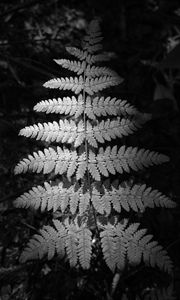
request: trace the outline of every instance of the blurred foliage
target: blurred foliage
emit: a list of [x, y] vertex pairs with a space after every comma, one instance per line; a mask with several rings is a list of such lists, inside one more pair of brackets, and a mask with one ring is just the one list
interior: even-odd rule
[[[160, 287], [153, 285], [154, 279], [161, 285], [168, 285], [168, 280], [154, 271], [141, 268], [127, 270], [126, 274], [121, 276], [113, 295], [110, 293], [113, 280], [112, 276], [102, 264], [99, 256], [99, 264], [86, 273], [69, 269], [68, 264], [56, 261], [49, 262], [45, 261], [32, 263], [22, 266], [18, 265], [18, 258], [23, 246], [21, 240], [25, 243], [29, 236], [36, 232], [36, 228], [40, 227], [48, 221], [48, 214], [32, 214], [23, 210], [15, 210], [12, 203], [15, 198], [24, 191], [24, 185], [28, 189], [37, 182], [36, 176], [14, 177], [13, 172], [13, 167], [20, 157], [34, 149], [33, 141], [29, 141], [18, 137], [19, 128], [41, 121], [41, 116], [34, 115], [31, 108], [38, 100], [49, 97], [48, 91], [42, 88], [42, 83], [55, 76], [61, 76], [62, 70], [53, 62], [53, 58], [66, 57], [65, 46], [79, 46], [79, 42], [84, 33], [87, 22], [98, 16], [102, 21], [103, 34], [105, 38], [104, 44], [107, 51], [111, 51], [116, 58], [112, 62], [112, 67], [126, 80], [120, 87], [113, 89], [111, 93], [127, 99], [141, 110], [152, 113], [153, 119], [137, 134], [127, 139], [127, 144], [141, 146], [158, 151], [163, 152], [171, 157], [171, 164], [162, 168], [156, 172], [156, 167], [140, 176], [145, 176], [146, 183], [158, 188], [179, 203], [180, 199], [180, 120], [179, 116], [180, 78], [180, 7], [179, 0], [138, 0], [107, 0], [101, 1], [89, 0], [79, 1], [75, 0], [65, 1], [51, 0], [47, 1], [37, 0], [1, 0], [0, 5], [0, 155], [0, 259], [1, 263], [0, 274], [0, 299], [4, 300], [13, 299], [98, 299], [140, 299], [135, 295], [140, 295], [141, 299], [150, 294], [157, 295], [155, 289]], [[180, 212], [179, 207], [174, 211], [157, 210], [153, 215], [149, 210], [145, 215], [144, 221], [148, 227], [168, 250], [174, 262], [175, 268], [175, 275], [174, 282], [176, 294], [180, 295]]]

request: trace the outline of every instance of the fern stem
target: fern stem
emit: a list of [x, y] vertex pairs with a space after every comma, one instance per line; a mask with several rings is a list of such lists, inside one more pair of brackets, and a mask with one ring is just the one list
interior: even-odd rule
[[[87, 165], [88, 163], [88, 145], [86, 135], [87, 129], [86, 131], [87, 127], [86, 119], [85, 108], [85, 104], [86, 94], [85, 89], [83, 89], [83, 93], [84, 107], [83, 118], [85, 129], [85, 145], [86, 161]], [[87, 179], [89, 192], [90, 196], [90, 201], [92, 198], [92, 192], [90, 176], [88, 168], [87, 169]], [[98, 231], [97, 221], [95, 209], [92, 204], [91, 206], [94, 218], [96, 229], [97, 233]], [[86, 76], [84, 71], [83, 75], [83, 79], [85, 83]]]

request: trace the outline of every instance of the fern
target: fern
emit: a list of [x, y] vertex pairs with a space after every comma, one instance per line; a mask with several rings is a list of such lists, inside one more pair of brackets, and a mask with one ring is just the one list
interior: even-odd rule
[[[52, 182], [45, 181], [43, 186], [36, 186], [16, 199], [15, 207], [38, 209], [45, 211], [60, 212], [58, 219], [52, 218], [53, 225], [45, 225], [40, 232], [32, 237], [25, 248], [20, 258], [21, 262], [29, 260], [43, 258], [51, 259], [55, 256], [66, 257], [72, 267], [80, 266], [84, 269], [89, 269], [91, 265], [93, 244], [102, 252], [105, 262], [112, 272], [123, 272], [127, 266], [136, 266], [142, 263], [151, 267], [157, 267], [161, 270], [172, 273], [172, 263], [167, 253], [153, 238], [145, 229], [140, 228], [141, 223], [131, 223], [129, 219], [124, 220], [122, 211], [144, 212], [146, 208], [162, 207], [171, 208], [175, 207], [175, 203], [161, 192], [143, 184], [121, 182], [115, 187], [114, 185], [106, 186], [105, 179], [114, 175], [136, 172], [152, 166], [168, 162], [169, 156], [145, 149], [140, 149], [136, 147], [118, 146], [111, 146], [111, 141], [132, 134], [150, 119], [151, 115], [141, 113], [125, 100], [99, 95], [102, 90], [121, 84], [123, 80], [114, 70], [97, 64], [109, 60], [111, 56], [106, 52], [102, 52], [102, 38], [99, 23], [95, 20], [90, 23], [80, 49], [73, 47], [66, 47], [67, 52], [77, 59], [55, 59], [56, 64], [77, 74], [75, 77], [64, 77], [52, 79], [45, 83], [44, 87], [52, 89], [67, 90], [74, 92], [75, 96], [44, 100], [35, 105], [34, 111], [49, 114], [55, 114], [64, 116], [58, 121], [34, 124], [21, 129], [19, 135], [47, 142], [53, 145], [41, 151], [34, 152], [21, 160], [15, 167], [15, 174], [30, 172], [48, 174], [53, 173], [57, 180]], [[67, 177], [67, 182], [63, 179]], [[97, 256], [94, 252], [93, 257]]]

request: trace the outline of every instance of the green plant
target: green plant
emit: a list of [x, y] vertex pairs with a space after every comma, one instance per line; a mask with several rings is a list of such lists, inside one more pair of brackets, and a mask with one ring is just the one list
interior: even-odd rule
[[[80, 265], [83, 269], [90, 269], [92, 259], [96, 262], [96, 254], [102, 252], [105, 262], [112, 272], [122, 272], [128, 266], [137, 266], [142, 262], [146, 265], [152, 267], [158, 266], [162, 270], [172, 273], [172, 263], [165, 249], [156, 242], [151, 234], [147, 234], [147, 230], [141, 228], [140, 222], [131, 222], [124, 212], [128, 215], [132, 212], [137, 215], [144, 212], [146, 208], [163, 207], [171, 208], [176, 205], [171, 199], [145, 185], [122, 180], [124, 173], [136, 172], [148, 167], [170, 161], [167, 156], [156, 152], [134, 147], [127, 147], [123, 144], [119, 147], [114, 144], [113, 140], [133, 133], [150, 119], [150, 115], [141, 113], [125, 100], [103, 96], [100, 92], [105, 89], [119, 84], [124, 80], [108, 67], [97, 66], [99, 62], [108, 61], [110, 57], [107, 52], [102, 52], [101, 35], [98, 21], [94, 20], [90, 24], [82, 44], [82, 49], [71, 47], [66, 48], [71, 55], [76, 57], [77, 61], [65, 59], [54, 60], [60, 66], [76, 73], [79, 76], [52, 79], [43, 85], [47, 88], [73, 91], [77, 95], [41, 101], [34, 107], [34, 111], [64, 115], [58, 122], [39, 123], [25, 128], [20, 131], [20, 135], [51, 143], [53, 146], [29, 155], [18, 163], [15, 168], [15, 174], [25, 173], [29, 171], [47, 174], [53, 174], [56, 179], [54, 182], [44, 182], [43, 186], [34, 187], [28, 192], [16, 199], [15, 206], [21, 207], [52, 211], [52, 224], [43, 226], [39, 234], [34, 235], [20, 257], [21, 262], [33, 259], [37, 259], [47, 255], [48, 260], [57, 255], [62, 258], [66, 256], [72, 268]], [[59, 212], [56, 219], [54, 213]]]

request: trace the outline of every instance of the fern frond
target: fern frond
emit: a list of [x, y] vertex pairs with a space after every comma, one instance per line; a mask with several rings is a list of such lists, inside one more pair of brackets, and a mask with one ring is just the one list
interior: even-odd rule
[[97, 20], [93, 20], [89, 25], [88, 29], [87, 30], [87, 35], [84, 37], [83, 42], [83, 49], [88, 51], [90, 54], [93, 53], [94, 53], [102, 49], [102, 44], [100, 43], [102, 39], [101, 34], [100, 25], [99, 27], [99, 22]]
[[[92, 101], [92, 105], [90, 101], [89, 102], [89, 107], [91, 108], [93, 115], [94, 118], [101, 116], [113, 115], [115, 116], [119, 114], [124, 116], [131, 115], [129, 116], [135, 115], [138, 113], [137, 109], [131, 105], [125, 100], [117, 99], [118, 98], [105, 97], [95, 97]], [[87, 102], [89, 100], [88, 96], [87, 98]], [[87, 108], [87, 103], [86, 106]]]
[[79, 261], [83, 269], [88, 269], [90, 268], [90, 264], [92, 249], [92, 244], [91, 239], [92, 235], [91, 231], [87, 228], [81, 226], [79, 231], [78, 234], [79, 240], [78, 247], [78, 251]]
[[66, 237], [66, 251], [70, 264], [71, 267], [75, 267], [77, 265], [78, 259], [78, 241], [79, 235], [77, 226], [75, 224], [71, 224], [67, 227], [68, 233], [68, 235]]
[[21, 129], [19, 135], [27, 137], [35, 138], [38, 140], [42, 140], [48, 142], [52, 142], [73, 143], [74, 141], [74, 146], [77, 147], [81, 145], [85, 138], [86, 138], [89, 143], [94, 147], [98, 147], [97, 141], [104, 144], [105, 139], [109, 141], [118, 137], [126, 136], [131, 134], [141, 126], [141, 122], [137, 122], [136, 120], [123, 119], [117, 118], [117, 120], [112, 120], [102, 121], [92, 128], [91, 122], [87, 122], [87, 129], [85, 132], [84, 124], [81, 119], [77, 126], [74, 121], [62, 120], [59, 121], [59, 125], [57, 122], [50, 123], [40, 123], [29, 126]]
[[103, 254], [107, 265], [111, 270], [113, 272], [114, 272], [116, 264], [115, 257], [115, 229], [113, 225], [109, 224], [105, 226], [104, 230], [100, 232], [101, 242]]
[[91, 150], [89, 153], [88, 169], [93, 178], [97, 181], [100, 181], [101, 177], [96, 164], [96, 159], [95, 152], [94, 154]]
[[81, 154], [78, 159], [78, 165], [76, 175], [77, 180], [78, 180], [84, 177], [87, 167], [86, 154], [85, 152]]
[[[111, 211], [109, 207], [111, 203], [113, 207], [117, 212], [121, 212], [122, 208], [129, 212], [131, 208], [136, 212], [140, 211], [143, 212], [148, 206], [149, 208], [160, 207], [172, 208], [176, 207], [176, 203], [169, 198], [164, 195], [157, 190], [154, 190], [150, 187], [146, 187], [146, 184], [140, 185], [136, 184], [131, 187], [127, 184], [129, 183], [123, 182], [117, 189], [112, 186], [112, 190], [108, 190], [104, 187], [104, 194], [102, 194], [96, 189], [98, 188], [93, 187], [92, 194], [92, 202], [94, 207], [98, 213], [103, 214], [105, 213], [109, 215]], [[106, 172], [104, 175], [106, 176]]]
[[84, 81], [82, 76], [80, 74], [80, 77], [74, 77], [67, 78], [69, 77], [63, 78], [64, 77], [48, 80], [50, 81], [45, 82], [43, 86], [47, 88], [55, 89], [66, 90], [72, 90], [75, 94], [79, 94], [84, 88]]
[[106, 88], [113, 86], [118, 85], [122, 82], [122, 79], [118, 76], [103, 76], [90, 79], [87, 77], [85, 81], [84, 81], [82, 76], [80, 74], [80, 77], [60, 78], [52, 79], [43, 84], [44, 87], [53, 89], [72, 90], [75, 94], [79, 94], [83, 89], [87, 94], [92, 95]]
[[59, 146], [56, 151], [52, 148], [45, 149], [44, 152], [40, 151], [36, 152], [20, 161], [16, 166], [14, 170], [15, 174], [25, 173], [29, 171], [40, 173], [42, 170], [45, 175], [55, 170], [55, 174], [62, 174], [67, 172], [68, 177], [71, 177], [75, 172], [78, 166], [78, 169], [76, 175], [77, 179], [83, 178], [85, 172], [87, 168], [90, 172], [93, 178], [98, 181], [101, 179], [100, 174], [105, 176], [109, 173], [113, 174], [117, 173], [130, 172], [130, 168], [135, 171], [141, 170], [145, 167], [163, 163], [169, 161], [169, 158], [165, 155], [159, 154], [159, 153], [143, 149], [139, 150], [136, 148], [121, 146], [117, 153], [117, 146], [112, 147], [114, 148], [107, 147], [105, 151], [101, 147], [97, 156], [91, 150], [89, 153], [88, 165], [86, 159], [85, 153], [81, 154], [78, 158], [77, 151], [70, 151], [67, 149], [62, 150]]
[[128, 241], [127, 253], [127, 257], [130, 264], [134, 265], [138, 265], [142, 259], [145, 264], [151, 267], [153, 267], [158, 266], [160, 270], [170, 273], [172, 272], [172, 263], [168, 255], [166, 250], [163, 250], [163, 247], [157, 244], [159, 243], [156, 242], [151, 240], [153, 236], [151, 235], [146, 235], [146, 229], [137, 230], [140, 224], [139, 223], [135, 223], [126, 228], [125, 232], [125, 236]]
[[[49, 174], [50, 173], [54, 170], [55, 174], [62, 174], [66, 172], [66, 171], [71, 173], [70, 176], [74, 175], [72, 174], [74, 173], [70, 172], [72, 162], [76, 167], [78, 162], [77, 161], [78, 157], [76, 151], [70, 151], [67, 149], [62, 150], [60, 147], [57, 147], [57, 151], [50, 147], [51, 148], [45, 149], [44, 148], [44, 152], [40, 151], [36, 152], [33, 153], [33, 157], [32, 155], [28, 155], [28, 158], [25, 158], [18, 163], [15, 168], [14, 173], [16, 174], [25, 173], [29, 171], [40, 173], [41, 171], [45, 174]], [[73, 172], [75, 172], [75, 167]]]
[[104, 148], [100, 148], [97, 156], [90, 150], [89, 157], [89, 161], [88, 168], [92, 176], [96, 181], [100, 180], [100, 174], [107, 176], [107, 174], [115, 174], [116, 172], [121, 173], [125, 172], [129, 173], [131, 169], [135, 171], [141, 170], [147, 167], [154, 165], [161, 164], [169, 161], [169, 158], [165, 155], [152, 151], [152, 152], [148, 150], [129, 147], [122, 146], [117, 152], [117, 146], [114, 146], [112, 149], [108, 146], [104, 152]]
[[77, 209], [79, 207], [79, 214], [82, 216], [89, 206], [90, 196], [89, 192], [83, 193], [83, 192], [81, 187], [75, 189], [75, 185], [72, 185], [68, 188], [63, 187], [62, 182], [57, 185], [51, 185], [45, 181], [44, 186], [40, 186], [34, 187], [30, 190], [19, 197], [14, 201], [14, 205], [19, 208], [26, 208], [41, 209], [41, 211], [45, 211], [45, 210], [49, 211], [52, 209], [55, 213], [58, 209], [63, 213], [68, 206], [69, 206], [71, 214], [75, 214]]
[[88, 53], [92, 54], [99, 51], [100, 50], [104, 49], [103, 48], [101, 43], [96, 44], [92, 45], [91, 45], [88, 43], [85, 44], [87, 45], [84, 45], [83, 49], [86, 50], [87, 48]]
[[[47, 114], [52, 113], [70, 115], [70, 116], [74, 115], [76, 119], [85, 112], [85, 113], [89, 118], [94, 120], [98, 117], [110, 115], [113, 116], [121, 115], [126, 116], [135, 116], [139, 114], [136, 108], [131, 105], [125, 100], [115, 98], [107, 97], [108, 98], [102, 97], [96, 97], [92, 99], [87, 95], [85, 103], [84, 102], [81, 93], [77, 98], [72, 95], [72, 98], [68, 97], [64, 97], [62, 98], [45, 100], [38, 103], [34, 106], [34, 110], [38, 112], [46, 112]], [[144, 114], [148, 120], [148, 114]]]
[[118, 76], [117, 73], [109, 68], [105, 67], [99, 67], [88, 65], [86, 67], [86, 64], [84, 60], [83, 62], [77, 61], [73, 61], [66, 59], [54, 59], [54, 60], [57, 64], [62, 66], [62, 67], [74, 72], [78, 74], [76, 75], [81, 75], [84, 71], [85, 76], [90, 77], [97, 77], [105, 75], [112, 76]]
[[80, 50], [79, 48], [73, 47], [66, 47], [66, 51], [80, 60], [80, 61], [85, 60], [88, 55], [88, 52], [86, 51]]
[[128, 264], [135, 266], [139, 264], [142, 260], [147, 265], [151, 267], [157, 266], [161, 270], [170, 273], [172, 272], [172, 263], [166, 252], [157, 242], [151, 241], [152, 235], [146, 235], [146, 229], [138, 229], [140, 225], [139, 223], [134, 223], [125, 228], [127, 221], [123, 224], [118, 223], [118, 224], [114, 226], [108, 223], [100, 233], [101, 241], [102, 245], [102, 249], [106, 263], [113, 272], [116, 267], [121, 271], [125, 268], [125, 262], [128, 262]]
[[[90, 55], [87, 56], [87, 58], [91, 58], [86, 60], [90, 62], [91, 59], [93, 63], [94, 61], [95, 63], [95, 58], [93, 62], [92, 56], [93, 57], [100, 55], [100, 54], [95, 55], [91, 55], [103, 49], [101, 42], [103, 38], [101, 35], [101, 31], [100, 28], [99, 23], [97, 20], [93, 20], [89, 25], [89, 26], [87, 30], [87, 35], [84, 37], [83, 42], [83, 50], [86, 50]], [[104, 57], [105, 59], [102, 60], [108, 60], [108, 55], [106, 58], [104, 54]], [[101, 54], [102, 55], [105, 53]]]
[[84, 51], [75, 47], [66, 47], [67, 52], [79, 59], [81, 61], [85, 60], [88, 64], [92, 65], [93, 63], [100, 62], [109, 61], [111, 58], [111, 54], [110, 56], [108, 52], [103, 52], [99, 54], [94, 55], [90, 54], [89, 55], [87, 50]]
[[[144, 236], [139, 240], [138, 241], [138, 245], [139, 251], [142, 251], [143, 260], [146, 265], [153, 267], [158, 266], [160, 270], [165, 271], [170, 274], [171, 272], [172, 274], [172, 263], [168, 255], [166, 250], [164, 250], [162, 246], [158, 245], [158, 243], [150, 240], [152, 237], [151, 235], [147, 235], [149, 236]], [[137, 243], [137, 236], [134, 236], [134, 238], [133, 242], [136, 243]]]
[[127, 220], [125, 220], [123, 224], [118, 223], [115, 228], [115, 236], [114, 240], [115, 244], [115, 261], [118, 270], [124, 270], [125, 267], [127, 262], [126, 260], [127, 244], [127, 239], [124, 238], [125, 227], [127, 226]]
[[48, 260], [52, 259], [56, 254], [62, 258], [66, 253], [68, 257], [70, 264], [73, 267], [77, 265], [78, 259], [83, 269], [88, 269], [90, 266], [90, 262], [92, 249], [92, 245], [91, 238], [92, 234], [90, 230], [83, 226], [79, 227], [74, 224], [66, 224], [66, 228], [59, 220], [53, 220], [54, 227], [50, 226], [45, 226], [40, 230], [39, 234], [35, 234], [31, 239], [22, 253], [20, 260], [21, 262], [25, 262], [31, 260], [40, 259], [47, 255]]
[[[167, 197], [163, 195], [158, 190], [154, 190], [150, 187], [146, 187], [146, 185], [135, 185], [131, 188], [127, 183], [123, 183], [116, 189], [108, 190], [104, 188], [104, 194], [102, 194], [94, 187], [93, 187], [91, 200], [93, 205], [97, 212], [101, 214], [105, 214], [109, 215], [111, 211], [111, 202], [113, 207], [117, 212], [121, 212], [122, 208], [129, 212], [130, 208], [136, 212], [140, 211], [142, 212], [148, 207], [152, 208], [155, 207], [161, 207], [172, 208], [176, 206], [176, 203]], [[44, 186], [40, 186], [34, 187], [29, 191], [25, 193], [19, 197], [14, 201], [14, 206], [21, 208], [26, 208], [41, 209], [42, 212], [46, 210], [50, 211], [52, 209], [55, 213], [59, 208], [63, 213], [70, 204], [70, 210], [73, 215], [79, 206], [80, 216], [85, 212], [89, 204], [89, 193], [83, 194], [81, 188], [74, 192], [74, 185], [68, 188], [64, 188], [62, 182], [57, 185], [51, 185], [45, 181]]]
[[79, 212], [81, 216], [84, 214], [87, 209], [89, 205], [90, 197], [89, 191], [85, 193], [79, 193]]
[[88, 77], [86, 78], [84, 90], [90, 95], [94, 95], [93, 94], [103, 90], [103, 89], [108, 88], [112, 86], [118, 85], [122, 82], [122, 78], [121, 78], [118, 76], [100, 76], [102, 77], [97, 77], [94, 79], [95, 78], [89, 79]]
[[69, 202], [70, 206], [70, 210], [72, 214], [75, 214], [78, 207], [79, 202], [80, 198], [80, 191], [81, 191], [80, 189], [75, 192], [74, 189], [74, 187], [72, 187], [72, 193], [70, 195], [70, 200]]
[[[126, 238], [128, 242], [127, 245], [127, 258], [129, 263], [133, 266], [139, 265], [141, 262], [142, 256], [143, 250], [144, 252], [144, 247], [140, 247], [139, 244], [140, 239], [145, 235], [147, 231], [146, 229], [137, 230], [140, 224], [136, 223], [135, 223], [126, 228], [125, 233]], [[147, 236], [146, 234], [145, 238], [146, 241], [152, 238], [152, 235]], [[133, 232], [132, 230], [131, 228], [133, 228]]]
[[107, 193], [101, 197], [100, 198], [100, 194], [94, 186], [92, 193], [92, 197], [91, 200], [94, 207], [98, 213], [102, 214], [106, 213], [105, 214], [109, 215], [111, 211], [111, 198], [109, 194]]
[[[83, 141], [85, 138], [85, 133], [84, 124], [81, 120], [76, 127], [76, 123], [72, 120], [69, 121], [65, 119], [66, 120], [60, 120], [58, 125], [58, 123], [54, 121], [53, 123], [46, 123], [40, 124], [42, 123], [35, 124], [31, 126], [26, 127], [22, 129], [21, 130], [19, 134], [26, 137], [37, 138], [35, 139], [50, 142], [75, 143], [75, 147], [79, 146]], [[81, 138], [80, 140], [80, 136], [81, 134]]]
[[38, 103], [34, 106], [34, 110], [38, 112], [46, 112], [47, 114], [52, 113], [61, 114], [65, 114], [65, 115], [69, 114], [70, 116], [75, 115], [76, 118], [80, 116], [83, 113], [84, 109], [84, 105], [83, 107], [84, 102], [82, 96], [82, 94], [80, 94], [77, 98], [73, 96], [71, 97], [73, 98], [67, 97], [63, 97], [63, 99], [60, 98], [56, 99], [51, 99], [42, 101]]
[[[120, 191], [121, 195], [125, 197], [127, 196], [128, 198], [129, 205], [133, 210], [133, 202], [135, 202], [137, 206], [140, 210], [149, 207], [149, 208], [160, 207], [172, 208], [176, 207], [176, 203], [166, 196], [157, 190], [153, 190], [152, 187], [147, 187], [145, 184], [141, 185], [136, 185], [136, 184], [131, 187], [128, 186], [128, 185], [124, 188], [120, 187]], [[124, 189], [124, 194], [123, 192]]]
[[[101, 52], [100, 54], [90, 55], [92, 54], [87, 55], [86, 60], [87, 63], [91, 65], [94, 64], [96, 64], [98, 62], [103, 62], [111, 60], [112, 57], [111, 57], [110, 53], [106, 52]], [[121, 78], [123, 82], [123, 80], [125, 79]]]
[[131, 134], [136, 130], [141, 127], [141, 126], [144, 122], [144, 120], [143, 119], [138, 121], [132, 119], [132, 120], [121, 118], [123, 119], [117, 118], [118, 119], [114, 120], [107, 119], [107, 121], [102, 121], [95, 126], [93, 127], [87, 120], [87, 125], [86, 138], [90, 145], [94, 147], [98, 147], [97, 140], [100, 144], [105, 142], [105, 140], [110, 141], [113, 139], [120, 138], [124, 136], [127, 136]]
[[105, 67], [99, 67], [87, 65], [86, 69], [85, 70], [85, 76], [90, 77], [97, 77], [106, 75], [114, 77], [112, 76], [118, 76], [117, 73], [109, 68]]
[[54, 121], [53, 123], [47, 122], [49, 123], [40, 123], [29, 126], [22, 129], [20, 131], [19, 135], [21, 135], [27, 137], [35, 138], [38, 140], [43, 140], [48, 142], [52, 142], [54, 141], [59, 142], [63, 140], [65, 142], [72, 139], [73, 134], [74, 132], [72, 131], [76, 131], [76, 126], [75, 122], [71, 120], [70, 122], [66, 120], [60, 120], [58, 125], [58, 123]]
[[[102, 52], [102, 37], [99, 22], [95, 20], [90, 23], [82, 44], [82, 50], [75, 47], [67, 47], [66, 50], [77, 59], [55, 59], [56, 63], [62, 67], [76, 73], [76, 77], [63, 77], [52, 79], [43, 84], [45, 88], [67, 90], [74, 92], [76, 96], [44, 100], [35, 105], [34, 110], [40, 112], [62, 114], [67, 115], [58, 121], [34, 124], [21, 129], [20, 135], [52, 143], [72, 144], [72, 146], [62, 147], [52, 147], [46, 148], [42, 151], [33, 152], [19, 162], [14, 169], [15, 174], [25, 173], [28, 171], [47, 174], [52, 173], [52, 177], [57, 177], [55, 182], [45, 182], [43, 186], [34, 187], [15, 200], [15, 207], [31, 208], [56, 212], [52, 226], [45, 226], [30, 239], [20, 258], [21, 262], [33, 259], [43, 258], [46, 254], [48, 259], [52, 259], [56, 255], [62, 257], [66, 255], [71, 267], [75, 267], [79, 265], [84, 269], [89, 269], [92, 255], [92, 248], [94, 241], [92, 234], [101, 247], [104, 259], [107, 265], [118, 276], [114, 276], [112, 293], [114, 291], [121, 273], [128, 265], [137, 266], [142, 262], [147, 266], [156, 267], [171, 274], [172, 270], [172, 263], [166, 251], [154, 240], [152, 235], [148, 234], [146, 229], [140, 229], [140, 223], [129, 224], [127, 219], [119, 221], [120, 217], [118, 216], [122, 209], [126, 211], [143, 212], [146, 208], [163, 207], [175, 207], [175, 203], [157, 190], [142, 184], [130, 185], [127, 181], [119, 185], [101, 184], [101, 176], [108, 177], [117, 173], [123, 174], [141, 170], [148, 167], [170, 161], [167, 156], [153, 151], [123, 146], [106, 146], [106, 141], [110, 142], [114, 139], [130, 135], [150, 119], [150, 115], [141, 113], [132, 105], [125, 100], [109, 97], [98, 96], [99, 92], [105, 89], [122, 83], [123, 79], [114, 71], [107, 67], [100, 66], [95, 63], [108, 60], [112, 57], [112, 53]], [[103, 147], [98, 148], [98, 143], [103, 143]], [[66, 173], [67, 180], [61, 175]], [[64, 183], [58, 183], [61, 179]], [[95, 250], [93, 257], [97, 254]]]
[[[64, 188], [62, 183], [53, 186], [46, 182], [45, 181], [44, 186], [40, 186], [34, 187], [29, 191], [25, 193], [19, 197], [14, 201], [14, 205], [17, 207], [22, 208], [29, 208], [38, 209], [40, 208], [42, 212], [46, 210], [46, 208], [49, 212], [52, 208], [53, 212], [54, 212], [59, 209], [63, 212], [64, 212], [70, 202], [71, 211], [73, 211], [72, 205], [71, 202], [72, 202], [71, 198], [74, 200], [76, 193], [74, 193], [74, 187], [72, 186], [69, 188]], [[72, 197], [74, 194], [74, 198]]]
[[71, 61], [67, 59], [54, 59], [54, 60], [57, 64], [62, 66], [62, 67], [74, 72], [78, 75], [82, 74], [85, 70], [86, 69], [86, 65], [84, 61], [83, 62], [77, 61]]
[[48, 260], [52, 259], [56, 253], [62, 257], [65, 255], [65, 238], [67, 233], [65, 228], [58, 220], [54, 220], [54, 224], [56, 228], [55, 230], [52, 226], [47, 225], [42, 228], [44, 229], [41, 229], [39, 234], [35, 234], [32, 239], [31, 239], [22, 253], [22, 254], [19, 261], [24, 262], [28, 260], [32, 260], [36, 259], [41, 258], [46, 255], [48, 256]]
[[56, 252], [58, 256], [63, 257], [65, 254], [65, 245], [66, 247], [65, 243], [67, 235], [67, 231], [64, 225], [59, 220], [55, 219], [51, 221], [53, 221], [53, 224], [57, 232], [56, 234], [57, 236], [55, 241], [56, 245]]
[[112, 120], [102, 121], [93, 127], [89, 121], [87, 121], [87, 129], [85, 130], [83, 121], [82, 120], [77, 124], [72, 120], [60, 120], [59, 123], [55, 122], [51, 123], [40, 123], [25, 127], [26, 128], [21, 129], [19, 135], [27, 137], [36, 138], [36, 140], [40, 140], [48, 142], [74, 143], [74, 146], [77, 147], [81, 145], [85, 139], [94, 147], [98, 147], [97, 141], [104, 144], [105, 139], [109, 141], [118, 137], [127, 136], [131, 134], [141, 126], [144, 121], [143, 119], [138, 121], [134, 120], [124, 119], [117, 118], [116, 120]]

